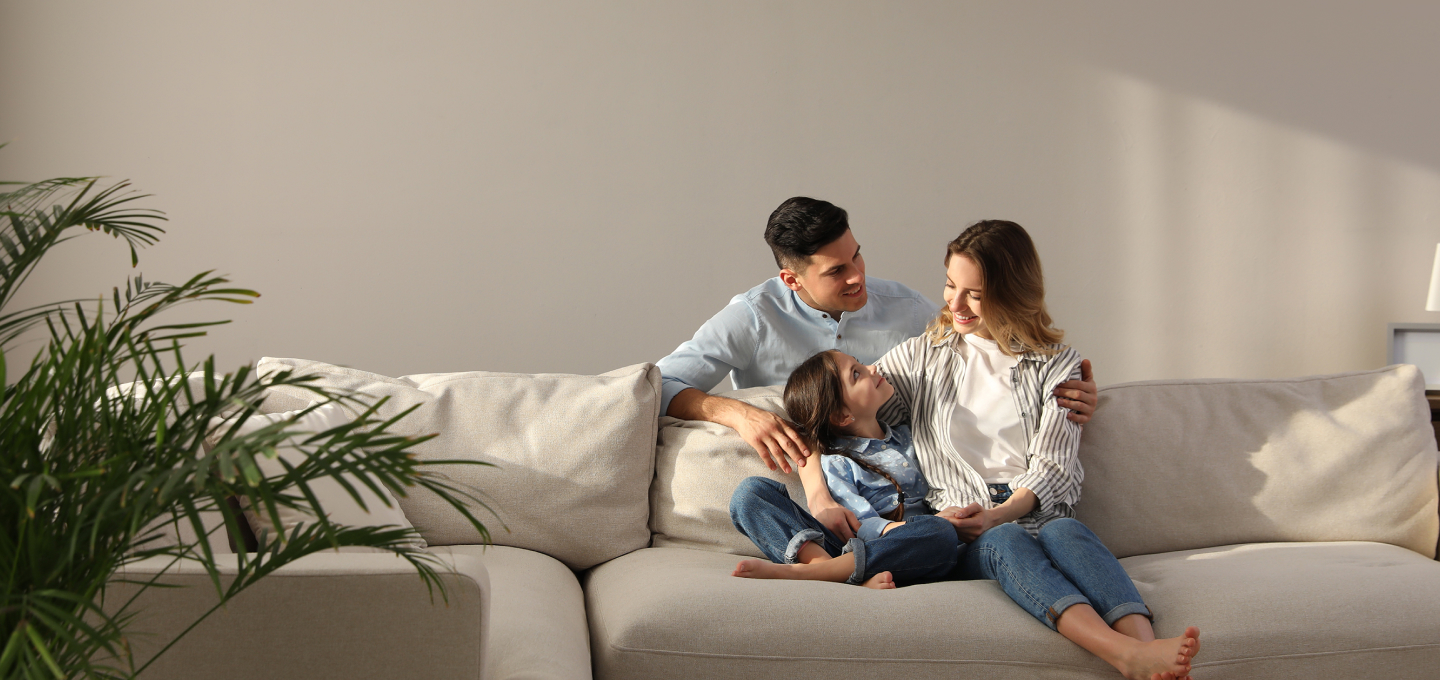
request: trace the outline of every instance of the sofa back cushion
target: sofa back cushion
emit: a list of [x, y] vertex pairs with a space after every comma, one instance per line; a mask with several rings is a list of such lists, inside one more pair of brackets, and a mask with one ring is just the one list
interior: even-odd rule
[[[500, 522], [477, 510], [494, 543], [546, 553], [575, 569], [586, 568], [650, 544], [648, 491], [652, 477], [659, 404], [659, 373], [652, 364], [640, 364], [597, 376], [476, 372], [415, 375], [393, 378], [307, 360], [265, 358], [256, 366], [262, 374], [288, 369], [319, 376], [321, 386], [389, 398], [379, 415], [389, 417], [413, 405], [423, 405], [395, 426], [397, 432], [416, 435], [439, 433], [437, 437], [414, 447], [420, 460], [460, 459], [492, 463], [494, 467], [456, 465], [437, 468], [453, 481], [476, 489]], [[480, 535], [452, 508], [430, 492], [417, 489], [397, 500], [404, 513], [431, 546], [480, 543]], [[282, 386], [277, 404], [293, 405], [295, 399], [310, 399], [314, 394], [302, 389]]]
[[1436, 442], [1420, 373], [1414, 366], [1400, 365], [1372, 371], [1278, 380], [1191, 380], [1130, 383], [1101, 388], [1097, 413], [1084, 429], [1080, 453], [1085, 472], [1083, 496], [1075, 512], [1118, 557], [1254, 542], [1362, 540], [1389, 543], [1434, 557], [1440, 525], [1437, 509]]
[[[651, 526], [654, 547], [679, 547], [723, 552], [758, 557], [764, 556], [750, 540], [734, 528], [729, 515], [729, 501], [738, 484], [749, 476], [763, 476], [786, 483], [792, 498], [804, 506], [805, 497], [797, 475], [768, 470], [756, 452], [733, 429], [713, 423], [663, 417], [661, 421], [656, 457], [655, 479], [651, 491]], [[723, 395], [775, 413], [784, 414], [781, 398], [782, 387], [759, 387], [727, 392]]]

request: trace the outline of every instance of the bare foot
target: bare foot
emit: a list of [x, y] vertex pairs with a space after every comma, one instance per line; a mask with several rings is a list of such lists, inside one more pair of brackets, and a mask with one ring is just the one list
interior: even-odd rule
[[740, 561], [732, 573], [734, 577], [769, 579], [796, 579], [804, 577], [794, 573], [796, 565], [777, 564], [764, 560], [751, 559]]
[[888, 589], [895, 589], [896, 587], [891, 572], [886, 571], [873, 576], [862, 584], [864, 587], [881, 590]]
[[1199, 630], [1194, 627], [1188, 627], [1183, 636], [1135, 644], [1117, 666], [1124, 676], [1131, 680], [1179, 680], [1188, 676], [1192, 660], [1199, 650]]

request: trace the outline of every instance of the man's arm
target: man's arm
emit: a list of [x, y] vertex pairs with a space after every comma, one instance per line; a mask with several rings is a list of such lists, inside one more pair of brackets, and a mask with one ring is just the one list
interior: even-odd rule
[[785, 420], [774, 414], [737, 400], [710, 394], [691, 388], [682, 390], [672, 398], [666, 415], [682, 419], [714, 422], [735, 429], [746, 442], [756, 450], [769, 469], [774, 470], [778, 467], [787, 473], [793, 472], [789, 462], [793, 460], [800, 468], [799, 473], [811, 515], [843, 539], [853, 538], [860, 524], [852, 512], [835, 502], [829, 491], [820, 464], [806, 465], [811, 453], [801, 437]]
[[693, 388], [681, 390], [671, 401], [666, 415], [681, 419], [714, 422], [734, 429], [756, 450], [769, 469], [774, 470], [778, 467], [786, 473], [793, 472], [788, 461], [793, 460], [798, 466], [804, 466], [810, 453], [799, 434], [783, 419], [772, 413], [737, 400], [709, 394]]
[[1081, 379], [1068, 381], [1061, 384], [1054, 391], [1059, 405], [1072, 411], [1067, 415], [1068, 420], [1084, 425], [1093, 415], [1098, 403], [1098, 389], [1092, 373], [1090, 361], [1086, 359], [1081, 362]]

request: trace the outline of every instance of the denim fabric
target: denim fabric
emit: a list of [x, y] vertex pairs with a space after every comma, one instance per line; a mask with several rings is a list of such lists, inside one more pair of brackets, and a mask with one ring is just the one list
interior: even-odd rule
[[1017, 524], [1007, 523], [988, 530], [963, 550], [955, 575], [959, 579], [992, 579], [998, 581], [1008, 596], [1028, 612], [1054, 630], [1056, 621], [1067, 608], [1076, 604], [1090, 604], [1108, 625], [1129, 614], [1151, 615], [1128, 575], [1109, 551], [1085, 525], [1075, 519], [1063, 518], [1048, 522], [1040, 529], [1038, 539]]
[[851, 539], [847, 542], [826, 528], [790, 497], [784, 485], [768, 478], [749, 477], [738, 486], [731, 500], [730, 511], [735, 528], [751, 539], [773, 563], [794, 563], [800, 546], [807, 540], [814, 540], [833, 558], [849, 552], [855, 555], [855, 569], [847, 583], [858, 584], [881, 572], [890, 571], [898, 586], [944, 579], [954, 571], [960, 552], [960, 544], [951, 523], [932, 515], [909, 517], [904, 524], [873, 540]]

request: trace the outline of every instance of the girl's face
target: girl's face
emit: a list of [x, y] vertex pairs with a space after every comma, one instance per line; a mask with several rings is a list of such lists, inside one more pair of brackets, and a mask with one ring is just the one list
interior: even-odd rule
[[873, 419], [880, 408], [894, 394], [894, 388], [875, 367], [860, 363], [852, 356], [836, 351], [834, 356], [841, 382], [845, 408], [854, 421]]
[[955, 332], [963, 335], [973, 333], [982, 338], [994, 340], [985, 324], [982, 303], [983, 276], [978, 266], [968, 257], [962, 254], [958, 254], [951, 257], [946, 269], [947, 277], [943, 294], [944, 301], [952, 316], [952, 326]]

